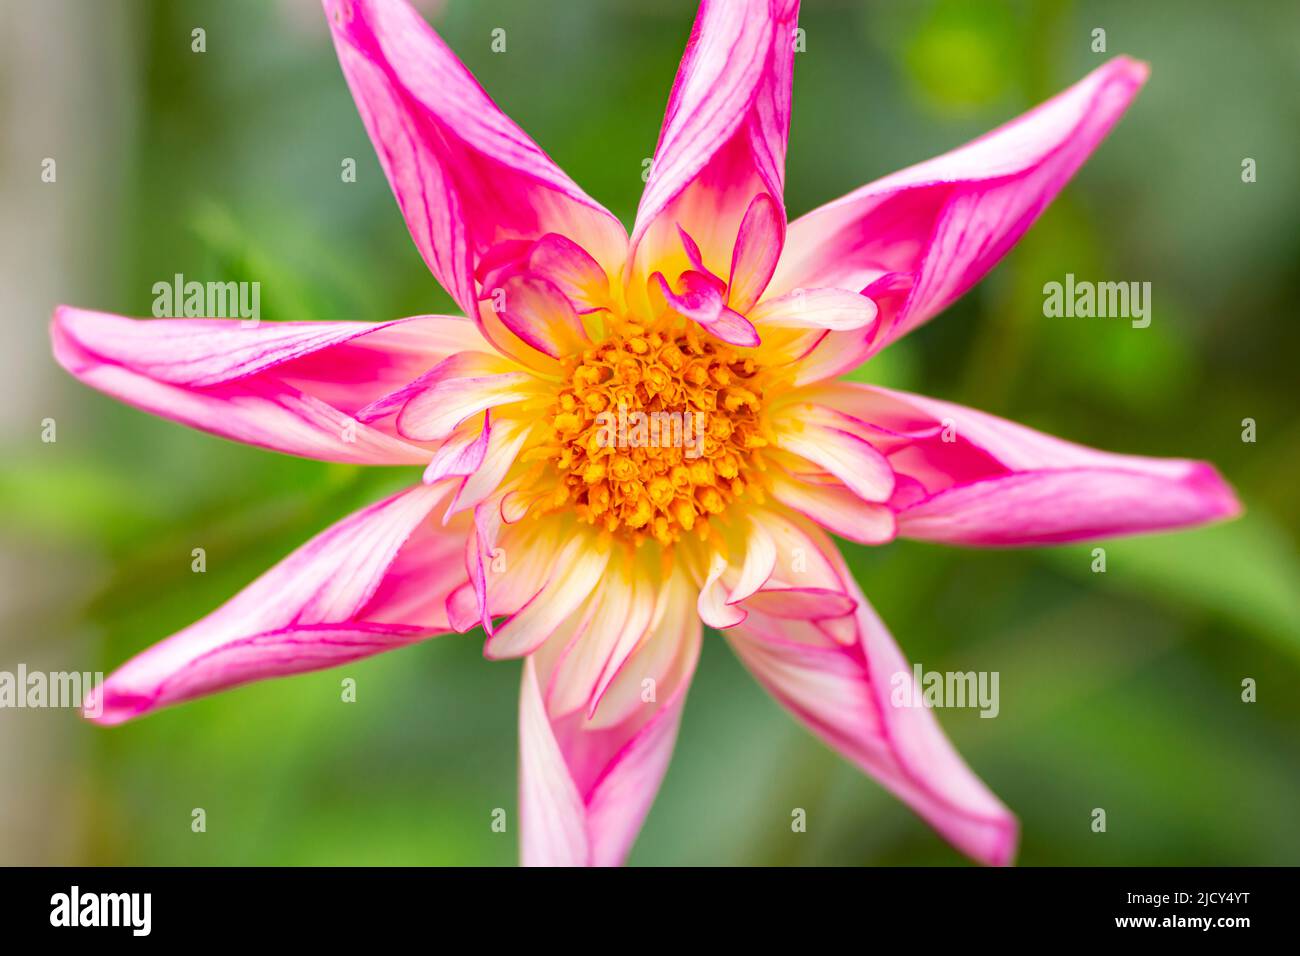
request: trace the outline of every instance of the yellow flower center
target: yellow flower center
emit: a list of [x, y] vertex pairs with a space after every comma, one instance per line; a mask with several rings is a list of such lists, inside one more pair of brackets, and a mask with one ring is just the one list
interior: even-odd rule
[[760, 466], [754, 451], [767, 443], [760, 433], [758, 371], [753, 359], [689, 326], [655, 330], [624, 324], [602, 343], [563, 363], [567, 378], [550, 413], [561, 481], [553, 503], [571, 505], [579, 517], [638, 544], [650, 535], [667, 546], [692, 529], [706, 537], [708, 516], [718, 514], [753, 486], [746, 473]]

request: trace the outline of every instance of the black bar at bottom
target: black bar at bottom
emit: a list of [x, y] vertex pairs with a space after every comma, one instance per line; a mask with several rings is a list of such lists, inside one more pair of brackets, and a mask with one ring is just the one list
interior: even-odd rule
[[593, 944], [664, 948], [674, 936], [698, 925], [723, 929], [731, 940], [782, 929], [808, 933], [808, 943], [846, 932], [866, 943], [901, 937], [923, 944], [948, 939], [1126, 936], [1185, 940], [1195, 936], [1226, 943], [1258, 930], [1277, 932], [1295, 924], [1297, 869], [925, 869], [632, 869], [617, 871], [446, 869], [172, 869], [0, 869], [0, 924], [8, 941], [37, 936], [79, 943], [147, 938], [208, 944], [249, 940], [338, 944], [481, 931], [486, 945], [513, 931], [556, 946], [571, 932]]

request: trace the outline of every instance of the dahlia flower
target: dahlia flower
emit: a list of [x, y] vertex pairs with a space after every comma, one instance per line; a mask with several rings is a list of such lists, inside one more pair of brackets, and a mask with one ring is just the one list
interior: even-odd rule
[[1012, 860], [1017, 820], [956, 754], [929, 709], [890, 706], [891, 679], [910, 668], [827, 533], [874, 546], [899, 536], [970, 546], [1036, 545], [1194, 525], [1238, 512], [1234, 495], [1209, 464], [1099, 452], [942, 400], [837, 379], [954, 302], [1007, 252], [1113, 126], [1147, 77], [1146, 65], [1117, 57], [1043, 105], [963, 147], [875, 182], [788, 223], [783, 196], [797, 1], [703, 0], [682, 60], [631, 234], [498, 108], [440, 38], [403, 0], [325, 0], [341, 68], [419, 253], [467, 316], [424, 315], [387, 322], [262, 323], [181, 319], [140, 320], [60, 306], [51, 326], [55, 356], [80, 381], [142, 409], [236, 441], [332, 462], [423, 467], [422, 480], [326, 529], [211, 614], [128, 661], [106, 680], [91, 708], [106, 725], [249, 681], [330, 667], [446, 633], [483, 628], [487, 659], [523, 659], [519, 717], [521, 857], [526, 864], [619, 864], [627, 855], [667, 768], [706, 625], [719, 631], [760, 683], [813, 732], [901, 799], [962, 853], [990, 865]]

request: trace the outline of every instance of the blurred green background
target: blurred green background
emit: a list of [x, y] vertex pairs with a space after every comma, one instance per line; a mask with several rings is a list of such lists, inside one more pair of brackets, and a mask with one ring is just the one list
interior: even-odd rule
[[[949, 710], [937, 715], [973, 768], [1023, 821], [1022, 864], [1300, 864], [1300, 595], [1297, 550], [1300, 425], [1295, 404], [1300, 280], [1300, 5], [1277, 2], [804, 2], [807, 50], [797, 56], [786, 199], [792, 217], [881, 175], [953, 147], [1026, 109], [1120, 52], [1150, 61], [1153, 79], [1111, 137], [1008, 258], [963, 301], [859, 372], [863, 378], [955, 400], [1110, 450], [1212, 459], [1243, 495], [1247, 517], [1214, 529], [1107, 543], [1107, 573], [1091, 574], [1090, 547], [983, 553], [909, 543], [847, 549], [860, 580], [909, 657], [930, 669], [1000, 671], [1001, 716]], [[263, 319], [382, 319], [452, 309], [413, 248], [349, 96], [314, 0], [6, 0], [0, 7], [0, 151], [6, 399], [0, 412], [0, 669], [109, 669], [209, 610], [326, 524], [416, 477], [416, 472], [323, 465], [244, 448], [145, 416], [77, 384], [51, 361], [45, 325], [56, 301], [148, 316], [154, 283], [174, 275], [261, 281]], [[477, 637], [451, 636], [333, 671], [250, 686], [108, 731], [81, 723], [71, 711], [0, 711], [0, 863], [191, 864], [511, 864], [515, 859], [517, 664], [484, 662]], [[762, 692], [714, 634], [707, 642], [673, 763], [630, 862], [641, 864], [949, 864], [962, 860], [896, 801], [802, 731]], [[426, 2], [427, 14], [496, 100], [590, 192], [630, 223], [693, 12], [690, 0]], [[1043, 318], [1041, 287], [1064, 276], [1152, 282], [1153, 323]], [[340, 678], [358, 680], [358, 702], [340, 703]], [[40, 161], [57, 158], [58, 184], [40, 182]], [[808, 810], [808, 833], [791, 833], [793, 807]], [[357, 159], [357, 183], [340, 182], [342, 158]], [[193, 547], [207, 549], [207, 573], [190, 572]], [[508, 810], [510, 833], [490, 829], [495, 807]], [[207, 833], [190, 832], [193, 807], [207, 810]], [[57, 443], [40, 442], [44, 417], [57, 419]], [[1108, 832], [1091, 832], [1092, 808], [1107, 810]], [[1242, 679], [1258, 681], [1258, 702], [1241, 702]], [[1108, 54], [1091, 52], [1093, 29], [1106, 29]], [[191, 29], [202, 26], [208, 52], [191, 53]], [[1258, 182], [1241, 182], [1244, 157], [1257, 160]], [[1242, 419], [1257, 420], [1258, 441], [1242, 442]], [[496, 27], [507, 30], [507, 53], [489, 49]]]

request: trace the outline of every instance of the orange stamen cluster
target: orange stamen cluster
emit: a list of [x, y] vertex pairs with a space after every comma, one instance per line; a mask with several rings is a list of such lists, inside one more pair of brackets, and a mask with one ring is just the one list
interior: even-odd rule
[[571, 504], [580, 518], [639, 544], [649, 535], [667, 546], [692, 529], [706, 537], [707, 521], [752, 487], [745, 472], [758, 466], [753, 452], [768, 443], [760, 434], [757, 368], [752, 360], [693, 328], [650, 330], [628, 324], [604, 342], [564, 362], [568, 383], [561, 389], [551, 415], [560, 481], [553, 505]]

